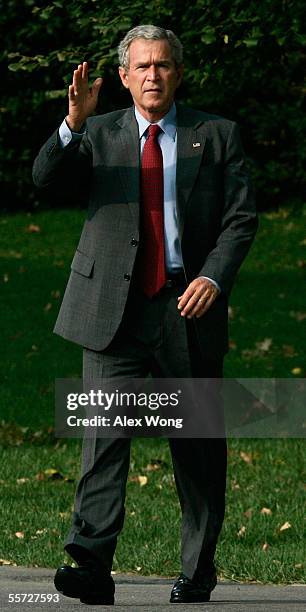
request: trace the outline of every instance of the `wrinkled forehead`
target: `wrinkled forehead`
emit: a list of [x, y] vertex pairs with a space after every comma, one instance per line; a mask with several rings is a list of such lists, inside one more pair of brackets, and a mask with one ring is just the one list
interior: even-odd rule
[[174, 62], [170, 45], [167, 39], [149, 40], [141, 38], [137, 38], [130, 43], [129, 50], [129, 63], [130, 67], [142, 62], [150, 64], [162, 61], [174, 63]]

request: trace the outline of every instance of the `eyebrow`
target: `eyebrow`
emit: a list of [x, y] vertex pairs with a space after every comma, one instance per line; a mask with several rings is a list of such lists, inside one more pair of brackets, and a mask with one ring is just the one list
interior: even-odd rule
[[135, 63], [134, 65], [136, 68], [139, 67], [149, 67], [153, 63], [154, 65], [165, 64], [171, 64], [171, 60], [167, 59], [159, 59], [161, 60], [150, 62], [142, 62], [140, 61]]

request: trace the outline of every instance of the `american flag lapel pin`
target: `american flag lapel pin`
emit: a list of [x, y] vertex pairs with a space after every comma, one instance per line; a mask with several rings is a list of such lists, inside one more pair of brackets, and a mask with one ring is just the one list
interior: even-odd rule
[[201, 146], [201, 143], [200, 142], [196, 142], [194, 143], [193, 144], [193, 148], [196, 148]]

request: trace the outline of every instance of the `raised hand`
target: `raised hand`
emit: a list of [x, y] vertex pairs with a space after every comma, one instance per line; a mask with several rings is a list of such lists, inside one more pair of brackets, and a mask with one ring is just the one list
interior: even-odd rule
[[97, 78], [90, 88], [88, 84], [88, 63], [83, 61], [73, 73], [73, 81], [69, 88], [68, 96], [69, 100], [69, 113], [65, 120], [72, 131], [79, 131], [82, 126], [88, 117], [94, 113], [97, 103], [99, 91], [102, 83], [102, 78]]

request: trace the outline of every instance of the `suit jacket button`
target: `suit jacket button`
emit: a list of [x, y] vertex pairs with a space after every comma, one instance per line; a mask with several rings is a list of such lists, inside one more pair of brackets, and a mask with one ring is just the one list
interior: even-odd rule
[[129, 274], [124, 274], [124, 280], [129, 281], [130, 281], [130, 277], [131, 278]]
[[130, 242], [131, 246], [137, 247], [136, 246], [138, 245], [138, 241], [134, 238], [131, 240], [131, 244]]

